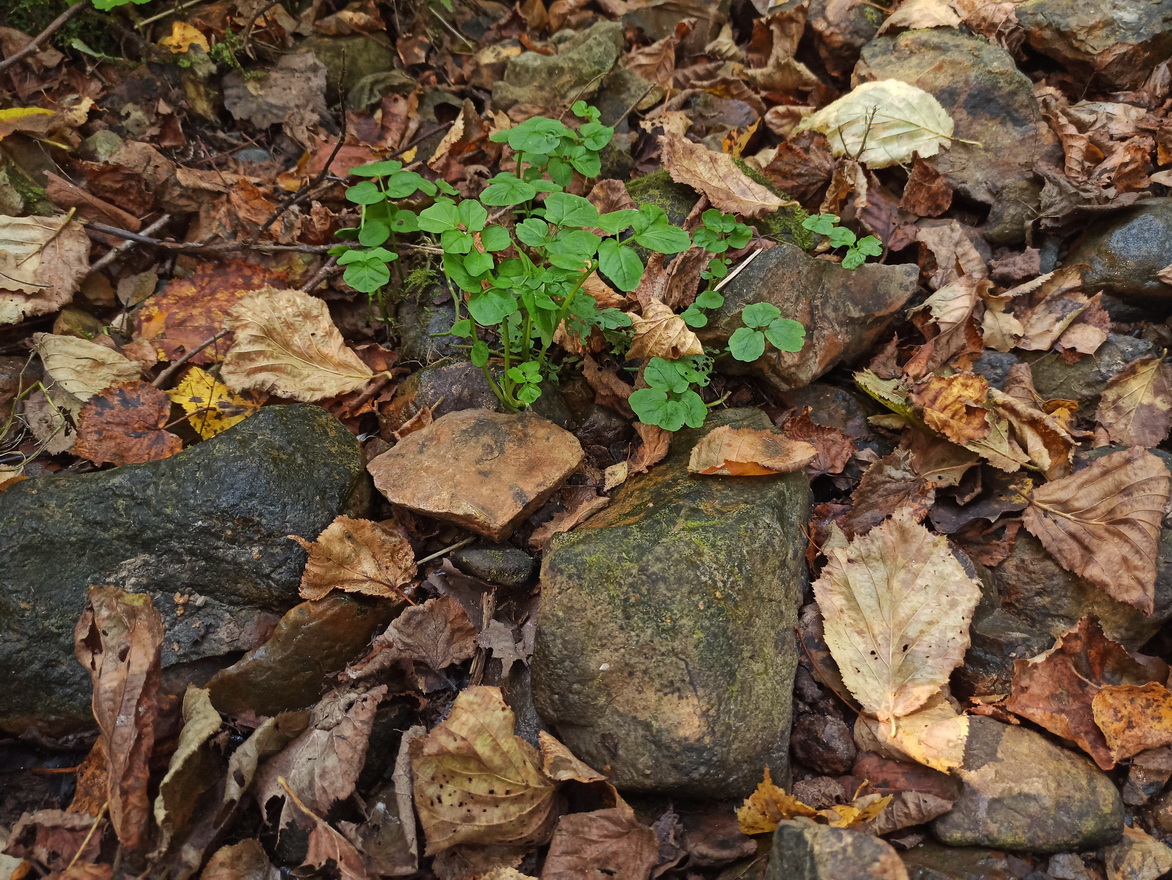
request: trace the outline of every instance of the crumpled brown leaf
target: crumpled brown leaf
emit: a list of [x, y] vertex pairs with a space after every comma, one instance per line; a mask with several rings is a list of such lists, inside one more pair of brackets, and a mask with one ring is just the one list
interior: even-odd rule
[[727, 154], [714, 152], [679, 135], [665, 134], [660, 139], [663, 165], [675, 182], [686, 184], [707, 197], [713, 206], [721, 211], [746, 217], [758, 217], [798, 203], [779, 198], [767, 188], [749, 179]]
[[403, 596], [401, 588], [416, 576], [414, 552], [404, 530], [396, 522], [379, 523], [339, 515], [313, 542], [298, 536], [288, 536], [306, 550], [309, 556], [301, 579], [300, 594], [304, 599], [319, 600], [334, 589], [384, 598], [398, 598]]
[[89, 269], [90, 242], [82, 225], [65, 217], [22, 217], [0, 216], [0, 324], [14, 324], [24, 318], [56, 311], [70, 302]]
[[1095, 721], [1102, 731], [1113, 758], [1118, 761], [1125, 760], [1149, 749], [1172, 745], [1172, 693], [1161, 683], [1151, 682], [1141, 686], [1126, 684], [1104, 686], [1093, 698], [1092, 705]]
[[[375, 637], [366, 653], [346, 669], [344, 675], [351, 680], [369, 678], [402, 663], [421, 677], [432, 671], [437, 673], [449, 666], [471, 658], [476, 651], [477, 631], [458, 602], [450, 596], [441, 596], [404, 610], [381, 634]], [[423, 690], [430, 690], [424, 680]]]
[[331, 319], [325, 302], [299, 290], [276, 290], [269, 288], [250, 294], [231, 309], [224, 321], [224, 326], [235, 333], [235, 340], [225, 356], [220, 378], [235, 391], [257, 389], [304, 402], [312, 402], [360, 390], [375, 374], [348, 346]]
[[867, 712], [885, 723], [916, 711], [945, 685], [953, 669], [960, 664], [969, 645], [969, 625], [982, 590], [953, 555], [946, 539], [932, 534], [900, 510], [893, 517], [850, 543], [824, 547], [828, 561], [812, 589], [823, 614], [826, 643], [842, 671], [843, 682]]
[[644, 306], [642, 315], [631, 313], [630, 317], [634, 328], [634, 339], [627, 354], [628, 359], [649, 359], [655, 357], [673, 360], [686, 356], [703, 354], [703, 345], [679, 315], [662, 302], [651, 300]]
[[636, 818], [631, 808], [624, 805], [585, 813], [574, 813], [561, 817], [557, 823], [541, 875], [541, 880], [578, 880], [585, 877], [612, 877], [627, 880], [647, 880], [658, 861], [659, 845], [655, 832]]
[[145, 382], [137, 381], [115, 386], [93, 396], [83, 405], [77, 418], [78, 433], [73, 452], [96, 464], [110, 463], [118, 466], [164, 459], [181, 451], [183, 444], [181, 438], [164, 429], [170, 420], [171, 402], [166, 393]]
[[780, 432], [768, 429], [741, 428], [725, 425], [714, 429], [701, 438], [692, 449], [688, 465], [688, 473], [727, 476], [757, 476], [791, 472], [803, 468], [817, 456], [818, 450], [812, 443], [791, 439]]
[[1150, 614], [1154, 607], [1154, 590], [1161, 522], [1169, 493], [1170, 473], [1159, 458], [1138, 446], [1103, 457], [1082, 470], [1034, 489], [1022, 517], [1024, 524], [1064, 568], [1090, 581], [1112, 597]]

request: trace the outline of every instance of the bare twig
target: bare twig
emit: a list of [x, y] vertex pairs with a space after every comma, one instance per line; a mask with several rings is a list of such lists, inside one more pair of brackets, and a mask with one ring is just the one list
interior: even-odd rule
[[[102, 270], [121, 255], [133, 247], [136, 242], [130, 240], [126, 240], [112, 247], [109, 251], [93, 263], [90, 268], [90, 273]], [[168, 223], [172, 217], [168, 214], [164, 214], [141, 231], [141, 234], [149, 235], [156, 232]]]
[[35, 54], [43, 43], [74, 17], [91, 4], [87, 0], [80, 0], [59, 15], [26, 46], [0, 62], [0, 72], [29, 56]]
[[157, 388], [161, 388], [188, 362], [205, 349], [228, 334], [230, 330], [221, 330], [185, 354], [166, 368], [152, 381], [152, 385]]
[[118, 237], [142, 244], [182, 253], [215, 253], [252, 250], [268, 253], [276, 252], [325, 253], [331, 249], [331, 245], [280, 244], [265, 242], [237, 242], [187, 243], [161, 240], [145, 235], [87, 220], [84, 224], [88, 230]]
[[332, 256], [299, 288], [304, 292], [310, 292], [319, 284], [336, 271], [338, 257]]

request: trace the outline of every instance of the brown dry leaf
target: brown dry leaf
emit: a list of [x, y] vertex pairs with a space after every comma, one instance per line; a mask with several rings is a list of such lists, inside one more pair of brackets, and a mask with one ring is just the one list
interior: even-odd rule
[[301, 866], [312, 870], [311, 876], [321, 876], [325, 874], [336, 877], [340, 880], [371, 880], [360, 853], [343, 835], [328, 824], [318, 813], [307, 806], [282, 777], [278, 777], [277, 782], [300, 817], [299, 824], [303, 827], [307, 826], [307, 846]]
[[622, 878], [626, 880], [646, 880], [658, 862], [659, 846], [656, 834], [651, 828], [639, 822], [630, 808], [624, 806], [567, 815], [559, 818], [541, 874], [541, 880], [580, 880], [587, 877]]
[[850, 804], [834, 805], [818, 811], [820, 817], [824, 818], [830, 827], [847, 828], [863, 826], [870, 822], [883, 812], [892, 801], [892, 795], [869, 794], [856, 797]]
[[182, 451], [182, 439], [164, 429], [170, 420], [171, 402], [166, 393], [141, 380], [113, 387], [90, 398], [81, 409], [77, 420], [78, 430], [74, 453], [98, 465], [109, 463], [119, 466], [163, 459]]
[[961, 23], [961, 17], [949, 0], [904, 0], [893, 11], [878, 30], [880, 34], [897, 29], [913, 29], [942, 27], [957, 28]]
[[[229, 310], [251, 292], [264, 289], [283, 278], [279, 275], [257, 265], [240, 261], [225, 261], [221, 263], [203, 263], [185, 278], [171, 280], [135, 314], [135, 337], [152, 341], [163, 360], [173, 361], [188, 354], [224, 329], [224, 319]], [[191, 357], [190, 363], [206, 366], [220, 361], [233, 340], [228, 336]]]
[[979, 374], [967, 372], [946, 376], [933, 375], [913, 391], [912, 400], [921, 408], [923, 421], [930, 428], [956, 444], [968, 447], [971, 443], [984, 439], [989, 433], [988, 411], [984, 407], [989, 388], [987, 380]]
[[931, 260], [920, 260], [926, 271], [935, 262], [935, 270], [929, 272], [929, 287], [938, 289], [962, 276], [969, 275], [984, 277], [988, 272], [985, 261], [970, 240], [964, 226], [954, 219], [943, 222], [935, 221], [930, 225], [917, 226], [916, 238], [931, 255]]
[[633, 427], [642, 442], [628, 460], [628, 475], [634, 475], [648, 472], [650, 468], [664, 459], [670, 450], [672, 433], [653, 425], [645, 425], [640, 422], [636, 422]]
[[947, 773], [963, 767], [965, 748], [969, 731], [968, 717], [959, 713], [944, 691], [936, 693], [923, 708], [885, 724], [865, 715], [858, 716], [857, 724], [865, 728], [866, 734], [874, 740], [876, 752], [901, 760], [910, 760], [939, 771]]
[[22, 217], [0, 216], [0, 324], [14, 324], [27, 317], [53, 312], [70, 303], [89, 267], [90, 242], [82, 225], [65, 217]]
[[817, 456], [818, 451], [811, 443], [790, 439], [780, 432], [768, 429], [739, 428], [726, 425], [712, 430], [698, 441], [691, 452], [688, 467], [689, 473], [728, 476], [755, 476], [791, 472], [803, 468]]
[[630, 314], [634, 330], [634, 339], [627, 354], [628, 359], [649, 359], [655, 357], [673, 360], [686, 356], [703, 354], [703, 348], [698, 338], [681, 318], [670, 307], [659, 301], [650, 301], [642, 309], [643, 315]]
[[951, 810], [955, 801], [921, 791], [898, 791], [893, 794], [891, 802], [884, 810], [866, 829], [868, 833], [880, 836], [902, 829], [925, 824]]
[[768, 189], [750, 180], [736, 165], [730, 155], [711, 151], [678, 135], [666, 134], [660, 137], [663, 165], [674, 181], [688, 185], [708, 198], [712, 205], [720, 211], [748, 217], [758, 217], [798, 203], [779, 198]]
[[1075, 441], [1059, 421], [1041, 410], [1031, 402], [1027, 403], [995, 388], [990, 388], [988, 392], [989, 405], [994, 413], [1002, 417], [1012, 428], [1014, 440], [1049, 480], [1066, 475], [1070, 470]]
[[852, 508], [841, 522], [842, 529], [849, 536], [862, 535], [899, 510], [905, 511], [917, 522], [922, 521], [935, 501], [935, 486], [913, 467], [911, 453], [906, 450], [897, 450], [871, 464], [863, 475], [851, 496]]
[[763, 780], [754, 791], [737, 810], [738, 825], [742, 833], [749, 835], [771, 833], [776, 829], [779, 822], [799, 816], [811, 818], [817, 815], [817, 810], [800, 801], [772, 782], [769, 768], [765, 767]]
[[221, 847], [210, 858], [199, 876], [199, 880], [281, 880], [282, 873], [270, 863], [259, 840], [252, 837], [238, 843]]
[[1109, 380], [1101, 395], [1096, 420], [1106, 431], [1111, 442], [1119, 445], [1151, 447], [1159, 445], [1167, 438], [1172, 425], [1172, 366], [1162, 357], [1149, 357], [1135, 359]]
[[227, 385], [237, 391], [253, 388], [304, 402], [312, 402], [360, 390], [374, 377], [373, 371], [348, 347], [331, 319], [325, 302], [299, 290], [275, 290], [270, 288], [250, 294], [230, 310], [224, 320], [225, 327], [235, 333], [235, 340], [225, 357], [221, 375]]
[[1022, 323], [1006, 309], [1013, 300], [1012, 296], [987, 294], [982, 297], [985, 304], [985, 310], [981, 320], [981, 330], [986, 346], [1000, 352], [1008, 352], [1014, 348], [1018, 339], [1024, 334]]
[[110, 387], [138, 380], [141, 374], [138, 366], [116, 351], [78, 337], [41, 333], [35, 333], [33, 337], [33, 348], [40, 356], [46, 372], [58, 386], [78, 401], [84, 401]]
[[399, 664], [407, 664], [417, 670], [438, 672], [449, 666], [469, 659], [476, 653], [477, 631], [459, 603], [450, 596], [442, 596], [406, 609], [380, 634], [374, 638], [365, 655], [348, 666], [343, 675], [350, 679], [371, 678]]
[[514, 735], [515, 717], [496, 687], [471, 687], [458, 694], [449, 716], [424, 737], [412, 743], [415, 803], [427, 842], [428, 856], [460, 844], [493, 845], [516, 845], [540, 843], [548, 839], [556, 814], [555, 785], [539, 770], [537, 754], [531, 745]]
[[1123, 646], [1105, 637], [1100, 624], [1095, 618], [1085, 617], [1055, 642], [1054, 647], [1036, 657], [1015, 661], [1011, 694], [1005, 705], [1012, 712], [1079, 746], [1104, 770], [1113, 769], [1115, 762], [1093, 714], [1092, 703], [1094, 696], [1103, 686], [1125, 684], [1141, 685], [1153, 680], [1146, 666], [1136, 661]]
[[154, 745], [161, 672], [161, 649], [164, 632], [162, 619], [147, 594], [124, 592], [112, 586], [91, 586], [87, 605], [76, 627], [74, 636], [75, 654], [93, 681], [92, 708], [109, 762], [109, 814], [122, 849], [133, 858], [140, 858], [146, 851], [151, 810], [148, 788], [151, 753]]
[[[0, 860], [0, 867], [7, 871], [11, 865], [10, 878], [30, 878], [37, 872], [19, 867], [21, 859], [31, 860], [52, 871], [54, 880], [62, 880], [66, 875], [60, 872], [74, 859], [81, 860], [81, 865], [101, 857], [101, 835], [106, 829], [106, 821], [95, 821], [95, 816], [63, 810], [44, 809], [25, 813], [16, 822], [6, 840], [2, 855], [14, 858]], [[111, 875], [107, 866], [107, 878]]]
[[297, 536], [288, 536], [306, 550], [309, 556], [301, 579], [300, 596], [312, 600], [321, 599], [334, 589], [383, 598], [402, 598], [401, 588], [415, 577], [417, 569], [413, 550], [404, 530], [396, 523], [379, 523], [339, 515], [313, 542]]
[[828, 560], [813, 590], [823, 614], [826, 641], [841, 670], [844, 683], [868, 713], [887, 723], [919, 709], [946, 684], [953, 669], [961, 663], [969, 644], [969, 624], [982, 590], [952, 554], [948, 541], [917, 524], [907, 512], [899, 511], [889, 520], [845, 546], [825, 547]]
[[627, 69], [634, 73], [668, 91], [672, 89], [676, 66], [676, 51], [680, 41], [673, 35], [657, 41], [647, 46], [631, 50], [627, 56]]
[[1138, 447], [1108, 455], [1070, 476], [1046, 484], [1033, 490], [1023, 517], [1024, 524], [1064, 568], [1090, 581], [1116, 600], [1130, 604], [1149, 614], [1153, 611], [1158, 548], [1162, 516], [1169, 494], [1169, 472], [1158, 457]]
[[610, 498], [599, 495], [594, 486], [569, 486], [559, 490], [558, 499], [565, 509], [555, 514], [552, 518], [536, 528], [531, 535], [528, 542], [529, 547], [534, 550], [541, 550], [554, 535], [569, 531], [609, 504]]
[[787, 420], [784, 425], [784, 432], [791, 439], [812, 444], [817, 449], [817, 455], [806, 467], [811, 474], [840, 474], [857, 450], [851, 437], [839, 429], [814, 422], [810, 417], [811, 407], [805, 406], [801, 412]]
[[163, 857], [172, 838], [179, 830], [188, 828], [200, 798], [217, 784], [222, 767], [220, 757], [209, 742], [224, 726], [221, 717], [212, 704], [209, 690], [189, 685], [184, 695], [182, 707], [183, 728], [180, 733], [176, 749], [169, 762], [167, 772], [160, 784], [153, 810], [159, 833], [154, 856]]
[[1172, 694], [1163, 684], [1151, 682], [1142, 686], [1126, 684], [1105, 686], [1095, 694], [1092, 704], [1095, 722], [1101, 730], [1113, 757], [1117, 761], [1127, 760], [1145, 750], [1172, 745]]
[[921, 217], [937, 217], [946, 212], [952, 204], [953, 191], [945, 176], [917, 155], [913, 159], [912, 169], [899, 203], [900, 209]]

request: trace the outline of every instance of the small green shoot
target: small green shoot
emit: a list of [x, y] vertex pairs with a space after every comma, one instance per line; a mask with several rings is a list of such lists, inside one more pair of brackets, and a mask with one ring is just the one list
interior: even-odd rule
[[803, 227], [816, 233], [826, 236], [832, 248], [846, 247], [847, 251], [841, 262], [843, 268], [852, 270], [862, 265], [868, 256], [879, 256], [884, 252], [879, 238], [869, 235], [859, 240], [854, 232], [844, 227], [837, 225], [840, 218], [836, 214], [824, 213], [807, 217], [802, 223]]

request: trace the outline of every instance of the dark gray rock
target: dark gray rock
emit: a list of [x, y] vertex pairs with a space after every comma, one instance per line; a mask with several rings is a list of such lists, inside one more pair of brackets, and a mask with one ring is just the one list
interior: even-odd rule
[[528, 583], [534, 571], [535, 563], [531, 556], [519, 548], [503, 545], [477, 544], [454, 551], [451, 555], [451, 561], [458, 569], [471, 576], [480, 578], [491, 583], [509, 587], [520, 587]]
[[[810, 501], [805, 474], [740, 478], [691, 476], [686, 469], [689, 451], [701, 432], [678, 433], [670, 457], [647, 474], [632, 479], [617, 492], [610, 505], [573, 531], [555, 538], [546, 553], [541, 574], [542, 592], [532, 670], [535, 702], [540, 713], [574, 753], [591, 765], [603, 768], [622, 791], [656, 791], [691, 797], [735, 797], [750, 794], [767, 764], [779, 782], [788, 778], [788, 747], [797, 651], [794, 631], [804, 576], [804, 532]], [[766, 428], [770, 422], [760, 411], [736, 410], [710, 416], [708, 429], [726, 422]]]
[[759, 254], [722, 291], [726, 301], [697, 334], [706, 346], [723, 349], [732, 333], [744, 325], [740, 315], [744, 307], [759, 301], [776, 305], [783, 317], [802, 322], [807, 334], [804, 348], [797, 353], [780, 352], [770, 346], [758, 360], [749, 365], [725, 357], [720, 364], [724, 373], [755, 373], [780, 392], [806, 385], [841, 363], [850, 363], [872, 347], [916, 290], [918, 271], [914, 265], [867, 264], [850, 271], [833, 262], [814, 259], [797, 247], [783, 242]]
[[397, 334], [399, 342], [399, 352], [403, 361], [430, 364], [443, 358], [464, 355], [456, 346], [464, 341], [449, 334], [455, 319], [454, 307], [442, 285], [435, 284], [406, 297], [396, 307]]
[[623, 26], [620, 22], [602, 21], [564, 42], [552, 56], [534, 52], [526, 52], [509, 61], [503, 80], [493, 87], [493, 104], [496, 109], [506, 110], [517, 104], [549, 108], [564, 106], [577, 99], [588, 100], [597, 90], [599, 82], [614, 66], [624, 48]]
[[1160, 306], [1165, 314], [1172, 306], [1172, 287], [1159, 280], [1157, 273], [1172, 263], [1172, 198], [1159, 198], [1145, 201], [1092, 225], [1072, 248], [1065, 261], [1067, 265], [1084, 264], [1083, 285], [1089, 291], [1102, 290], [1130, 303]]
[[936, 820], [929, 826], [939, 841], [952, 846], [978, 846], [1047, 853], [1090, 850], [1118, 840], [1123, 831], [1123, 804], [1113, 782], [1086, 758], [1058, 746], [1044, 736], [1026, 728], [1003, 724], [986, 717], [970, 716], [963, 768], [953, 773], [962, 783], [962, 790], [951, 811]]
[[950, 28], [934, 28], [878, 37], [864, 48], [852, 82], [896, 78], [933, 94], [955, 121], [954, 141], [928, 161], [961, 194], [989, 206], [989, 218], [981, 231], [990, 243], [1020, 243], [1037, 212], [1042, 187], [1033, 170], [1042, 162], [1061, 166], [1061, 150], [1040, 111], [1033, 93], [1033, 83], [1019, 70], [1011, 55], [999, 46]]
[[926, 841], [904, 853], [902, 857], [910, 880], [1018, 880], [1019, 876], [1006, 853], [995, 850], [965, 847], [948, 847]]
[[857, 750], [850, 728], [840, 719], [829, 715], [815, 714], [802, 716], [795, 724], [791, 741], [794, 757], [810, 768], [829, 775], [840, 775], [849, 773], [855, 761]]
[[764, 880], [907, 880], [907, 873], [895, 849], [885, 841], [861, 831], [815, 824], [807, 820], [785, 820], [780, 823], [774, 834], [769, 866]]
[[1031, 361], [1030, 368], [1036, 390], [1043, 399], [1061, 399], [1078, 401], [1080, 413], [1093, 414], [1106, 383], [1132, 361], [1140, 357], [1158, 353], [1155, 346], [1149, 340], [1114, 334], [1110, 334], [1093, 356], [1081, 358], [1074, 363], [1068, 363], [1055, 353], [1041, 354]]
[[[270, 406], [225, 433], [164, 460], [83, 475], [47, 477], [16, 483], [0, 494], [0, 698], [0, 728], [18, 730], [30, 725], [51, 731], [89, 725], [89, 678], [73, 658], [73, 630], [90, 584], [112, 584], [128, 590], [152, 594], [163, 615], [189, 627], [200, 603], [226, 609], [282, 610], [294, 604], [306, 553], [286, 536], [316, 537], [338, 514], [363, 515], [371, 493], [356, 440], [332, 415], [317, 406]], [[180, 643], [179, 656], [164, 656], [164, 662], [193, 660], [229, 647], [215, 638], [195, 639], [173, 627], [164, 644]], [[260, 619], [238, 612], [241, 639], [226, 639], [236, 651], [254, 647]], [[176, 616], [174, 607], [176, 594], [194, 596]]]

